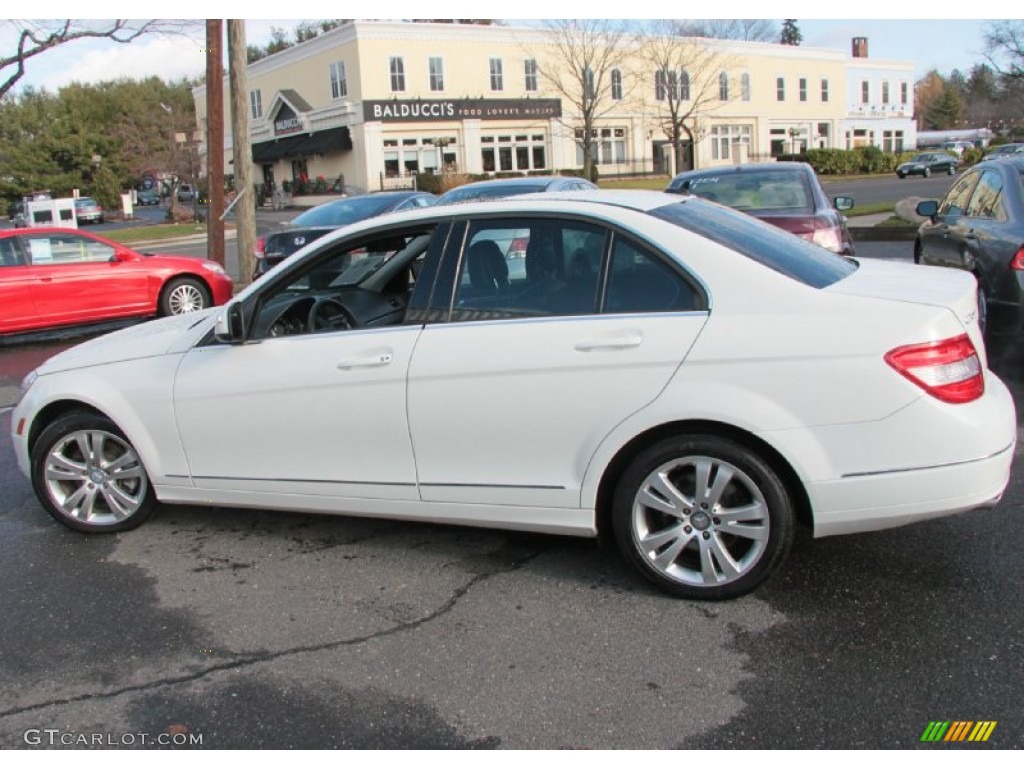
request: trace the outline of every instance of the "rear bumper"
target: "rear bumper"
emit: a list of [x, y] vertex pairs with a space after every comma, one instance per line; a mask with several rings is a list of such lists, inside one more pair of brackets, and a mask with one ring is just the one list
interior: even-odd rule
[[816, 484], [809, 490], [815, 499], [814, 536], [819, 537], [886, 529], [966, 511], [994, 506], [1000, 500], [1009, 480], [1015, 445], [1011, 444], [995, 455], [964, 463], [923, 469], [899, 471], [859, 477], [848, 477], [836, 481]]

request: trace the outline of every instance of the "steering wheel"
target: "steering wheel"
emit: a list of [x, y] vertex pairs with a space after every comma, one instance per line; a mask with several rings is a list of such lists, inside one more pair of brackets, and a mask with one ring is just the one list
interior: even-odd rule
[[311, 333], [351, 329], [356, 326], [344, 305], [336, 299], [329, 297], [318, 297], [310, 309], [307, 320], [307, 330]]

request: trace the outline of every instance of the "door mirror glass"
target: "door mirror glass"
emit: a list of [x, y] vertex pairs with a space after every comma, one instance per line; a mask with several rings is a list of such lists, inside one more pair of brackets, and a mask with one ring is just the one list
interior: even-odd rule
[[916, 213], [920, 216], [928, 218], [932, 218], [937, 214], [938, 208], [938, 200], [923, 200], [916, 205]]
[[851, 210], [854, 206], [854, 199], [850, 197], [842, 196], [834, 198], [834, 205], [837, 210], [842, 211], [846, 211]]

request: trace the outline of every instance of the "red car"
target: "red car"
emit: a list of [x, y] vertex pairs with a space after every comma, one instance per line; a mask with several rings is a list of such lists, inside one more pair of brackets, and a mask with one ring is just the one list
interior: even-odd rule
[[665, 191], [682, 194], [690, 193], [744, 212], [839, 254], [854, 255], [854, 245], [841, 212], [854, 207], [853, 198], [843, 196], [830, 200], [811, 166], [806, 162], [779, 162], [742, 164], [681, 173], [674, 177]]
[[181, 256], [142, 254], [99, 236], [70, 229], [37, 228], [0, 231], [0, 335], [137, 316], [178, 315], [225, 303], [233, 294], [233, 282], [220, 265], [212, 261]]

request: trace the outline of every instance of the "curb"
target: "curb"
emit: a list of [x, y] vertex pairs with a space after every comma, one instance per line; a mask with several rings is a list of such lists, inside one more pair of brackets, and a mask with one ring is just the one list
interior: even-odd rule
[[[204, 234], [167, 239], [161, 239], [142, 241], [126, 242], [122, 244], [135, 250], [147, 247], [156, 247], [186, 245], [206, 243], [208, 240], [208, 234]], [[233, 229], [232, 231], [225, 232], [225, 240], [232, 240], [236, 239], [236, 233]]]

